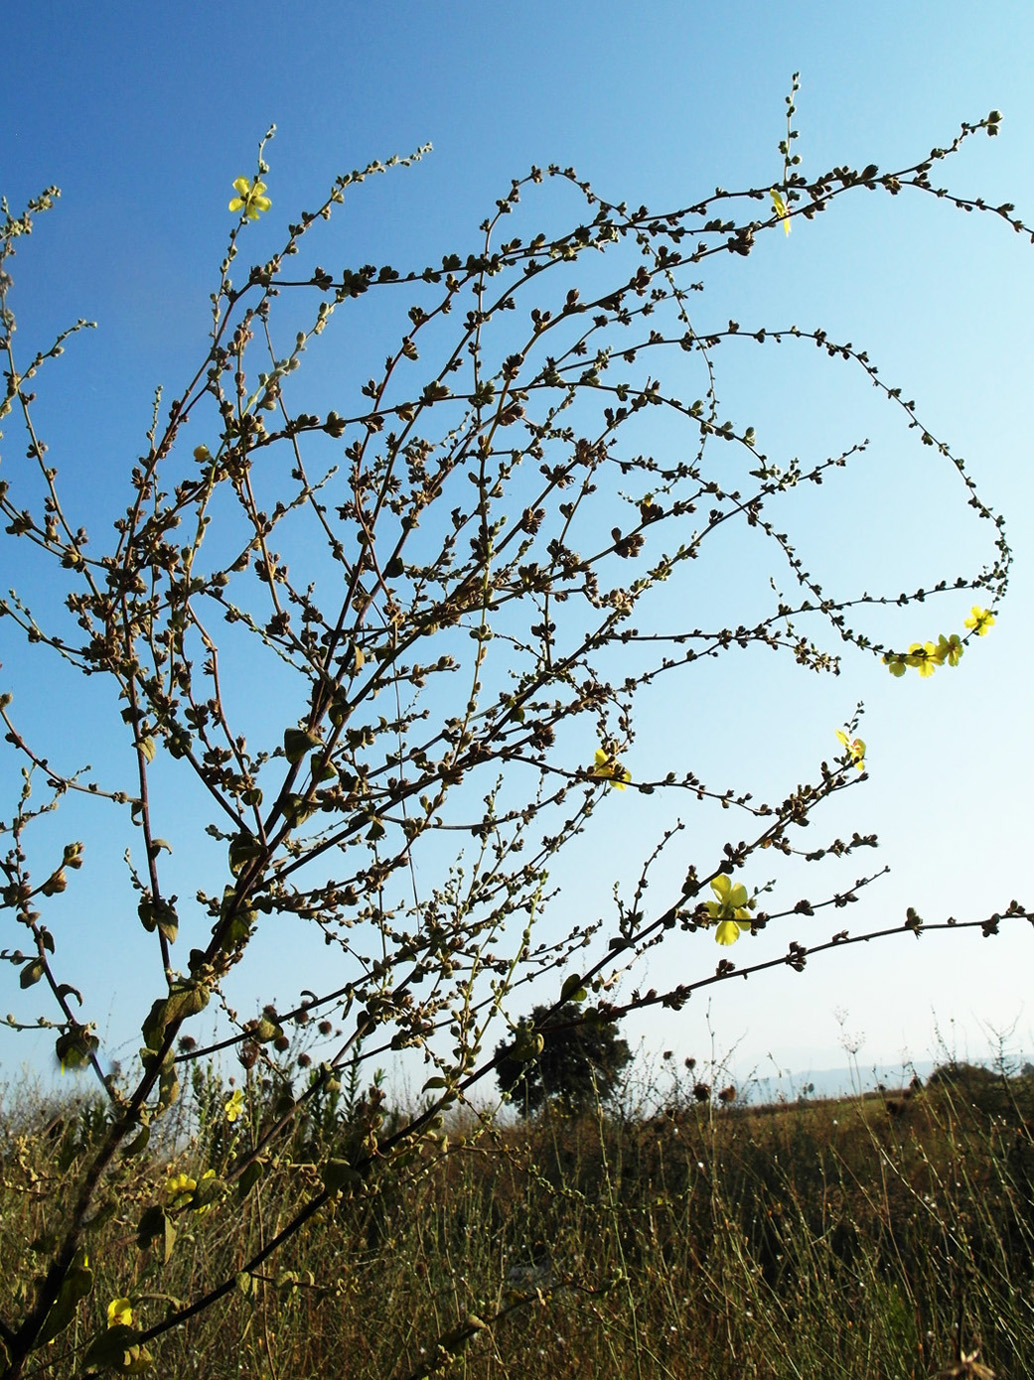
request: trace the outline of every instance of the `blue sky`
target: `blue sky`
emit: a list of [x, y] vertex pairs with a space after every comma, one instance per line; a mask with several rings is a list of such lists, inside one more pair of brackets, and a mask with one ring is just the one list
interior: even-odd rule
[[[175, 389], [204, 346], [207, 301], [232, 219], [225, 209], [233, 178], [253, 169], [256, 143], [272, 121], [270, 216], [249, 231], [256, 254], [272, 248], [297, 210], [317, 203], [336, 173], [433, 142], [432, 155], [358, 188], [328, 236], [328, 262], [419, 265], [476, 243], [476, 226], [531, 163], [573, 165], [607, 196], [666, 210], [714, 190], [776, 181], [790, 73], [801, 71], [797, 146], [808, 174], [839, 163], [905, 166], [995, 107], [1006, 116], [998, 139], [975, 138], [945, 174], [953, 187], [1034, 217], [1034, 101], [1028, 76], [1034, 21], [1029, 4], [867, 4], [526, 3], [515, 7], [458, 0], [447, 6], [408, 4], [6, 5], [1, 188], [14, 210], [51, 182], [63, 193], [14, 262], [22, 355], [79, 316], [98, 322], [40, 382], [38, 415], [72, 499], [100, 524], [124, 503], [122, 479], [143, 445], [156, 384]], [[986, 500], [1005, 515], [1016, 559], [1011, 593], [994, 628], [954, 671], [896, 682], [879, 666], [849, 651], [840, 677], [819, 679], [751, 653], [655, 697], [633, 768], [657, 768], [676, 737], [694, 771], [740, 788], [783, 793], [835, 752], [834, 732], [863, 700], [871, 779], [813, 825], [812, 833], [878, 832], [890, 873], [849, 914], [853, 930], [899, 921], [910, 903], [927, 919], [981, 917], [1017, 898], [1034, 904], [1028, 771], [1034, 536], [1029, 425], [1033, 247], [1004, 227], [918, 198], [861, 195], [765, 244], [744, 264], [714, 261], [701, 309], [718, 323], [817, 326], [865, 348], [968, 464]], [[1018, 925], [993, 942], [972, 934], [897, 940], [716, 990], [680, 1014], [629, 1025], [650, 1050], [735, 1050], [738, 1070], [841, 1064], [841, 1013], [869, 1063], [928, 1057], [938, 1024], [961, 1053], [982, 1054], [998, 1030], [1016, 1047], [1034, 1048], [1034, 1015], [1028, 1005], [1031, 929]], [[732, 415], [753, 422], [773, 454], [811, 456], [871, 436], [871, 458], [843, 482], [786, 508], [788, 528], [828, 584], [897, 590], [981, 564], [988, 553], [958, 485], [877, 408], [871, 388], [796, 351], [777, 356], [723, 355], [722, 398]], [[109, 1043], [133, 1050], [139, 931], [116, 857], [102, 864], [103, 822], [56, 830], [92, 834], [94, 862], [56, 910], [55, 926]], [[651, 837], [683, 804], [612, 793], [589, 835], [556, 867], [564, 898], [603, 913], [614, 882], [632, 882]], [[9, 624], [0, 624], [0, 679], [31, 722], [56, 686], [64, 697], [62, 733], [91, 740], [106, 701], [24, 655]], [[692, 619], [771, 572], [730, 547], [701, 582]], [[903, 611], [892, 634], [901, 645], [959, 626], [969, 604]], [[289, 1002], [306, 979], [269, 943], [255, 989]], [[348, 333], [321, 358], [322, 379], [359, 365], [364, 340]], [[728, 819], [685, 815], [701, 856], [720, 845]], [[713, 964], [697, 944], [642, 977], [657, 986], [666, 966]], [[29, 1048], [0, 1028], [0, 1069], [15, 1070]], [[540, 201], [544, 220], [576, 215], [556, 185]], [[1, 582], [45, 597], [31, 575], [4, 565]], [[204, 855], [187, 845], [190, 821], [178, 819], [184, 877]], [[817, 918], [792, 935], [807, 944], [836, 926]], [[4, 468], [25, 450], [9, 425]], [[784, 899], [798, 882], [772, 869]], [[6, 752], [0, 771], [14, 780], [17, 763]], [[858, 875], [831, 874], [829, 891]]]

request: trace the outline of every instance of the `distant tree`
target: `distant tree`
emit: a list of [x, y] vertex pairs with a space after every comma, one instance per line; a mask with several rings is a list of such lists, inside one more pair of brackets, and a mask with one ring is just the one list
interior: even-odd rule
[[496, 1071], [500, 1088], [509, 1094], [522, 1115], [531, 1115], [551, 1099], [572, 1111], [584, 1111], [597, 1101], [608, 1101], [619, 1088], [621, 1075], [632, 1056], [627, 1042], [619, 1037], [616, 1025], [585, 1022], [579, 1006], [571, 1001], [553, 1010], [547, 1005], [535, 1006], [530, 1019], [519, 1027], [514, 1040], [501, 1043], [496, 1050]]

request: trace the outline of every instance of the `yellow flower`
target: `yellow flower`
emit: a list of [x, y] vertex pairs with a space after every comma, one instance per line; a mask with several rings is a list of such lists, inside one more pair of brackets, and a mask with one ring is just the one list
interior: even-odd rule
[[265, 194], [267, 185], [257, 179], [253, 182], [244, 176], [234, 180], [233, 186], [238, 195], [228, 203], [228, 209], [232, 212], [242, 212], [251, 220], [257, 220], [260, 213], [267, 211], [271, 208], [271, 200]]
[[708, 916], [719, 921], [716, 931], [716, 942], [724, 946], [731, 945], [738, 940], [740, 932], [751, 928], [751, 918], [749, 912], [755, 905], [754, 899], [748, 899], [745, 887], [741, 884], [733, 885], [727, 875], [721, 874], [711, 881], [710, 885], [718, 900], [705, 903]]
[[591, 776], [606, 781], [616, 789], [623, 790], [631, 779], [630, 772], [608, 752], [602, 748], [595, 751], [595, 764], [591, 770]]
[[916, 643], [910, 645], [907, 659], [907, 664], [917, 667], [921, 677], [926, 678], [933, 675], [939, 662], [936, 645], [930, 642], [923, 644]]
[[197, 1181], [184, 1172], [169, 1178], [166, 1185], [166, 1190], [171, 1198], [177, 1198], [183, 1195], [192, 1194], [197, 1187]]
[[111, 1301], [107, 1308], [108, 1327], [123, 1326], [128, 1327], [132, 1325], [132, 1317], [131, 1302], [128, 1298], [120, 1297]]
[[957, 634], [953, 634], [948, 637], [941, 633], [938, 640], [934, 655], [939, 664], [947, 664], [951, 666], [957, 666], [963, 654], [964, 650], [961, 640]]
[[238, 1087], [224, 1105], [224, 1112], [226, 1121], [232, 1124], [241, 1116], [244, 1106], [244, 1097], [243, 1090]]
[[772, 187], [770, 194], [775, 211], [782, 221], [785, 235], [789, 235], [791, 228], [791, 223], [787, 205], [779, 191]]
[[899, 678], [905, 674], [906, 669], [906, 663], [904, 658], [898, 655], [893, 654], [883, 655], [882, 661], [888, 668], [892, 675]]
[[978, 636], [984, 636], [989, 628], [995, 623], [995, 616], [989, 611], [983, 610], [978, 606], [972, 606], [972, 616], [964, 621], [964, 626], [975, 631]]
[[864, 770], [864, 762], [866, 747], [864, 741], [859, 738], [851, 739], [842, 730], [836, 730], [836, 736], [847, 751], [858, 770]]

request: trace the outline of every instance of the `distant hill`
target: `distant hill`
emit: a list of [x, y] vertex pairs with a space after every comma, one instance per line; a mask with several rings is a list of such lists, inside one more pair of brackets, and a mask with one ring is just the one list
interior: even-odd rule
[[788, 1072], [767, 1077], [756, 1077], [738, 1089], [739, 1099], [753, 1105], [763, 1105], [781, 1101], [795, 1102], [801, 1099], [836, 1098], [874, 1090], [881, 1084], [889, 1090], [906, 1087], [915, 1075], [925, 1081], [937, 1065], [933, 1060], [906, 1064], [865, 1066]]

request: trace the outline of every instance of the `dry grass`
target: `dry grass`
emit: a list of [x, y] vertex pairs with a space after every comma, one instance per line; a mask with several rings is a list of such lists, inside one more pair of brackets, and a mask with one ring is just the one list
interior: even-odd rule
[[[343, 1375], [399, 1380], [432, 1372], [497, 1380], [594, 1380], [598, 1377], [861, 1377], [872, 1380], [936, 1375], [973, 1352], [1003, 1380], [1034, 1375], [1034, 1084], [964, 1069], [921, 1090], [871, 1098], [757, 1109], [676, 1099], [652, 1117], [543, 1118], [530, 1126], [485, 1128], [447, 1151], [384, 1167], [359, 1196], [343, 1198], [285, 1247], [275, 1266], [185, 1327], [155, 1342], [156, 1375], [286, 1380]], [[291, 1190], [276, 1195], [259, 1184], [239, 1210], [232, 1196], [202, 1215], [184, 1210], [170, 1261], [135, 1244], [135, 1225], [144, 1206], [162, 1198], [168, 1169], [194, 1171], [235, 1151], [227, 1127], [211, 1114], [214, 1084], [199, 1084], [189, 1110], [201, 1135], [177, 1155], [124, 1161], [111, 1190], [112, 1216], [91, 1234], [94, 1292], [33, 1374], [80, 1376], [83, 1348], [104, 1321], [108, 1300], [128, 1294], [142, 1326], [160, 1322], [171, 1300], [191, 1300], [278, 1231], [319, 1181], [316, 1160], [332, 1149], [333, 1122], [296, 1139]], [[24, 1098], [4, 1118], [0, 1207], [0, 1317], [11, 1319], [40, 1266], [49, 1228], [100, 1121], [96, 1110], [67, 1108], [59, 1125], [40, 1103]]]

